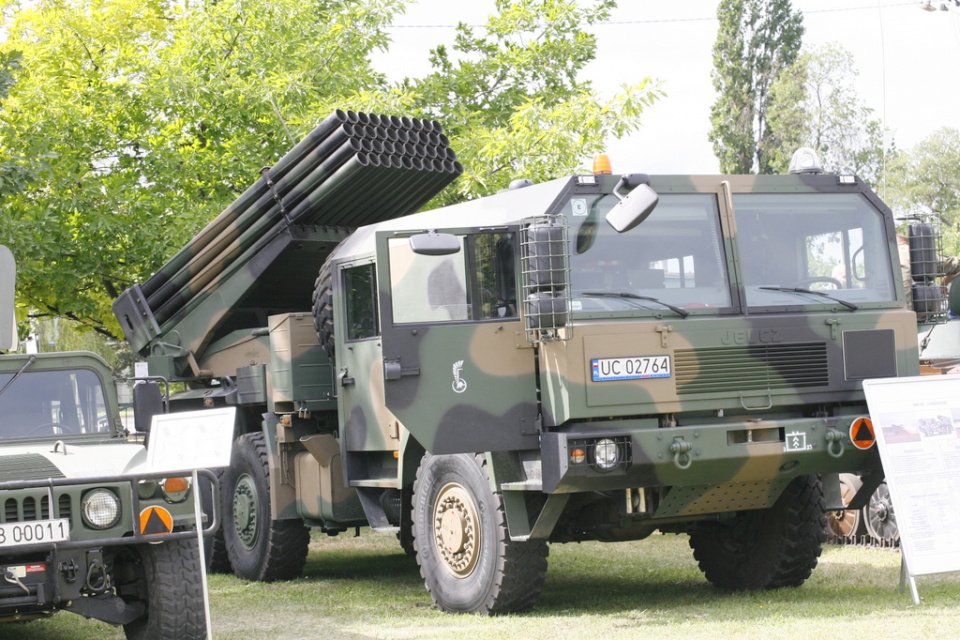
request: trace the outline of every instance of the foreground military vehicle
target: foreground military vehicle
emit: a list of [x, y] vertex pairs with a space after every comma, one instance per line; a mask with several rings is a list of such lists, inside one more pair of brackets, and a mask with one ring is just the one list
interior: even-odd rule
[[[123, 627], [128, 638], [176, 640], [206, 637], [201, 571], [191, 489], [187, 478], [165, 478], [145, 473], [146, 450], [143, 445], [129, 442], [120, 422], [116, 392], [108, 366], [100, 357], [86, 351], [0, 356], [0, 530], [0, 623], [26, 621], [63, 609]], [[1, 349], [11, 349], [13, 259], [6, 247], [0, 247], [0, 277], [7, 286], [0, 329]], [[3, 626], [0, 635], [10, 632], [9, 625]]]
[[[491, 197], [406, 216], [453, 177], [428, 159], [448, 153], [428, 146], [407, 166], [373, 146], [437, 124], [339, 112], [274, 167], [151, 279], [127, 291], [113, 306], [133, 348], [147, 357], [151, 374], [189, 383], [191, 390], [171, 400], [175, 409], [236, 405], [239, 417], [232, 467], [224, 475], [225, 562], [244, 578], [269, 580], [297, 576], [306, 556], [308, 526], [333, 534], [360, 525], [397, 533], [404, 548], [416, 554], [427, 588], [441, 610], [500, 613], [532, 607], [544, 583], [549, 542], [636, 540], [656, 532], [686, 532], [706, 579], [725, 589], [754, 589], [801, 585], [815, 567], [824, 537], [824, 508], [841, 509], [839, 473], [858, 472], [868, 496], [882, 479], [876, 449], [854, 447], [849, 428], [867, 412], [861, 380], [918, 372], [915, 314], [904, 305], [891, 212], [860, 179], [832, 175], [742, 176], [582, 175], [531, 185], [525, 182]], [[340, 181], [336, 163], [361, 167]], [[306, 184], [314, 174], [334, 177]]]

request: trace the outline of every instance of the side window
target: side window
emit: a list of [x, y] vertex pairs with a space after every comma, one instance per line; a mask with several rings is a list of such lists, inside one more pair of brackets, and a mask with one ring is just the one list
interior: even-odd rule
[[474, 267], [472, 271], [476, 276], [476, 298], [479, 302], [479, 319], [517, 317], [517, 304], [515, 262], [515, 242], [513, 233], [488, 233], [471, 236], [473, 250], [472, 263]]
[[465, 264], [465, 254], [461, 238], [461, 251], [452, 255], [432, 256], [414, 254], [406, 238], [396, 238], [389, 241], [391, 300], [393, 308], [393, 322], [398, 323], [438, 322], [470, 319], [471, 315]]
[[373, 263], [359, 266], [350, 267], [343, 270], [343, 279], [347, 326], [346, 340], [359, 340], [379, 335], [376, 282], [375, 269]]
[[475, 234], [461, 237], [461, 249], [457, 254], [436, 256], [413, 254], [406, 237], [390, 239], [388, 243], [389, 250], [392, 318], [396, 324], [478, 320], [517, 317], [517, 305], [514, 233], [497, 232]]

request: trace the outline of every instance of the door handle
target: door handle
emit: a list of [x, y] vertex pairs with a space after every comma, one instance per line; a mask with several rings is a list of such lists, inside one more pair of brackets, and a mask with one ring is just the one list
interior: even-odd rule
[[403, 368], [399, 359], [385, 359], [383, 363], [385, 380], [397, 380], [404, 376], [416, 376], [420, 375], [420, 368]]
[[343, 368], [338, 375], [338, 378], [342, 386], [347, 386], [355, 384], [355, 378], [351, 377], [348, 377], [348, 368]]

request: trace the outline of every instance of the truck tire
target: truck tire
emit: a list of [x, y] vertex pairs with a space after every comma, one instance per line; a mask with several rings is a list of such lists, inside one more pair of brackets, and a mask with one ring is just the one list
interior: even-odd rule
[[689, 542], [701, 570], [709, 582], [722, 589], [735, 590], [753, 590], [800, 586], [810, 575], [817, 564], [825, 537], [826, 522], [821, 482], [816, 475], [796, 477], [787, 487], [774, 505], [767, 509], [743, 512], [732, 520], [699, 525], [691, 534]]
[[491, 614], [521, 611], [534, 606], [544, 583], [549, 549], [544, 541], [512, 542], [509, 538], [501, 495], [492, 491], [484, 457], [464, 454], [434, 456], [426, 453], [421, 462], [414, 486], [413, 509], [413, 541], [421, 574], [434, 601], [442, 611]]
[[[221, 514], [221, 524], [213, 534], [204, 537], [204, 555], [208, 573], [220, 573], [224, 574], [232, 572], [224, 538], [224, 522]], [[214, 505], [213, 487], [205, 476], [200, 476], [199, 483], [201, 490], [201, 500], [203, 512], [209, 516], [215, 508], [220, 508], [220, 504]], [[222, 485], [223, 479], [223, 469], [217, 469], [213, 471]]]
[[309, 531], [300, 520], [275, 520], [271, 518], [268, 457], [263, 432], [252, 432], [239, 437], [234, 444], [230, 467], [225, 471], [221, 490], [224, 538], [229, 561], [235, 575], [248, 580], [264, 582], [293, 579], [301, 573], [306, 559], [309, 541]]
[[335, 356], [333, 307], [332, 296], [332, 269], [329, 257], [322, 266], [317, 277], [312, 298], [314, 323], [321, 347], [333, 363]]
[[200, 640], [207, 637], [199, 550], [197, 540], [192, 537], [160, 543], [139, 545], [119, 557], [125, 565], [122, 569], [123, 574], [135, 577], [135, 582], [120, 585], [120, 590], [125, 600], [145, 602], [147, 614], [123, 626], [127, 640]]

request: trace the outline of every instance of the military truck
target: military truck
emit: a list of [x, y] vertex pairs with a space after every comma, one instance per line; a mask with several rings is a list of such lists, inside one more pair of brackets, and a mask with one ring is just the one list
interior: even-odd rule
[[[108, 365], [98, 356], [88, 352], [0, 354], [0, 531], [0, 622], [23, 622], [62, 610], [122, 626], [127, 638], [176, 640], [206, 638], [201, 569], [190, 478], [162, 477], [145, 472], [146, 452], [144, 444], [129, 441], [120, 421], [116, 391]], [[13, 292], [14, 260], [8, 248], [0, 247], [1, 349], [7, 351], [14, 347]], [[205, 471], [213, 488], [216, 478]]]
[[413, 212], [461, 170], [430, 161], [454, 156], [441, 144], [413, 143], [412, 156], [395, 156], [386, 143], [404, 135], [441, 132], [438, 123], [339, 111], [274, 166], [153, 277], [125, 292], [113, 306], [133, 348], [147, 357], [151, 374], [190, 385], [171, 401], [173, 408], [238, 407], [233, 463], [223, 477], [224, 562], [243, 578], [266, 580], [295, 577], [305, 561], [309, 527], [335, 534], [361, 525], [399, 535], [401, 545], [417, 558], [427, 589], [443, 611], [495, 613], [526, 609], [536, 602], [544, 582], [549, 542], [639, 540], [657, 531], [687, 533], [696, 559], [709, 582], [731, 590], [800, 586], [812, 572], [821, 551], [827, 509], [841, 509], [839, 473], [860, 474], [862, 502], [883, 479], [879, 458], [870, 441], [862, 379], [917, 373], [916, 319], [904, 302], [891, 212], [860, 179], [802, 169], [789, 176], [673, 176], [588, 174], [534, 184], [520, 180], [502, 193], [420, 213]]

